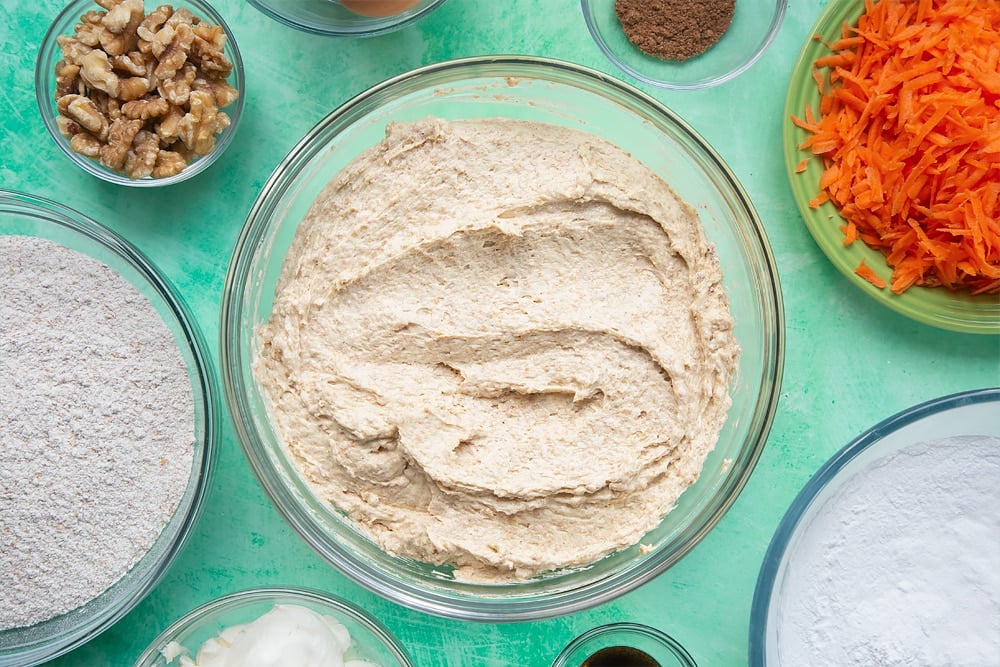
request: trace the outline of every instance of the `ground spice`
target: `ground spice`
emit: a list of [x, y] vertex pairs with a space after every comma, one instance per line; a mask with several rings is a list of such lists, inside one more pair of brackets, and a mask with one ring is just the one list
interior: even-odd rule
[[735, 0], [615, 0], [615, 12], [629, 41], [645, 53], [662, 59], [683, 61], [705, 52], [719, 40], [731, 24], [735, 9]]

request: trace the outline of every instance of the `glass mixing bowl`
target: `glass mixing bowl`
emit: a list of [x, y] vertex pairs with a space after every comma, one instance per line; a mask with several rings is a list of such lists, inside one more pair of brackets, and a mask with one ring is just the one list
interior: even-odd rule
[[217, 636], [222, 631], [233, 626], [252, 622], [273, 609], [277, 605], [294, 605], [304, 607], [320, 615], [330, 617], [345, 627], [351, 635], [351, 646], [346, 656], [353, 660], [361, 660], [384, 667], [412, 667], [412, 663], [402, 646], [384, 626], [366, 612], [343, 600], [313, 590], [292, 588], [262, 588], [236, 592], [211, 601], [191, 611], [165, 629], [136, 661], [135, 667], [165, 667], [179, 664], [175, 659], [181, 655], [195, 657], [202, 643]]
[[[35, 88], [36, 100], [45, 126], [52, 139], [74, 164], [93, 176], [115, 184], [136, 187], [160, 187], [187, 180], [211, 166], [232, 142], [241, 120], [246, 91], [244, 65], [234, 35], [220, 14], [205, 0], [179, 0], [169, 3], [175, 10], [185, 8], [201, 20], [222, 27], [227, 35], [223, 53], [233, 65], [232, 74], [225, 80], [238, 91], [238, 97], [230, 104], [220, 110], [230, 117], [230, 125], [216, 135], [214, 148], [206, 155], [191, 160], [185, 168], [173, 176], [132, 178], [70, 148], [70, 141], [60, 132], [57, 120], [59, 114], [55, 94], [57, 88], [56, 65], [64, 57], [57, 40], [62, 35], [73, 35], [81, 16], [90, 10], [105, 11], [93, 0], [74, 0], [67, 4], [55, 19], [40, 43], [35, 72]], [[156, 8], [155, 4], [146, 2], [147, 15]]]
[[[408, 607], [448, 617], [484, 620], [523, 620], [572, 612], [607, 601], [657, 576], [685, 555], [721, 518], [745, 484], [763, 448], [778, 398], [784, 351], [783, 312], [777, 274], [764, 229], [748, 197], [720, 156], [679, 117], [650, 97], [606, 75], [565, 62], [525, 57], [482, 57], [440, 63], [405, 73], [370, 89], [335, 110], [304, 137], [275, 170], [255, 202], [236, 245], [225, 284], [221, 318], [221, 359], [226, 398], [244, 451], [271, 500], [299, 534], [333, 565], [367, 588]], [[543, 121], [582, 129], [615, 143], [647, 164], [695, 208], [708, 237], [717, 247], [742, 352], [731, 388], [733, 403], [715, 450], [708, 456], [700, 479], [682, 494], [675, 509], [642, 540], [649, 550], [636, 546], [614, 553], [584, 568], [553, 573], [514, 584], [494, 585], [457, 582], [447, 569], [387, 554], [328, 504], [314, 496], [295, 470], [271, 425], [266, 404], [250, 369], [258, 345], [257, 328], [269, 318], [276, 283], [288, 245], [317, 194], [352, 158], [382, 140], [387, 122], [420, 119], [430, 114], [449, 119], [501, 117]]]
[[[20, 235], [44, 238], [103, 262], [133, 284], [150, 301], [172, 333], [188, 368], [195, 407], [195, 436], [192, 466], [187, 485], [174, 513], [146, 554], [118, 581], [95, 598], [72, 611], [31, 626], [0, 631], [0, 665], [32, 665], [50, 660], [92, 639], [118, 621], [145, 597], [163, 576], [184, 544], [199, 514], [210, 480], [215, 444], [218, 437], [218, 390], [207, 347], [192, 314], [160, 271], [123, 238], [99, 224], [57, 203], [19, 193], [0, 190], [0, 235]], [[17, 565], [4, 561], [3, 568]]]

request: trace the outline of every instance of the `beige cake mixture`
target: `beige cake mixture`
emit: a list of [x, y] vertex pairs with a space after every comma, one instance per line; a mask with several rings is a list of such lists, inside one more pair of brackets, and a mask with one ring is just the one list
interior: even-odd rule
[[275, 428], [298, 470], [317, 495], [340, 508], [387, 551], [456, 568], [456, 577], [479, 581], [512, 581], [557, 568], [584, 565], [637, 542], [669, 512], [684, 489], [696, 480], [724, 422], [738, 349], [718, 261], [694, 211], [655, 174], [624, 151], [586, 132], [541, 123], [493, 119], [448, 122], [430, 118], [387, 127], [385, 140], [353, 161], [321, 193], [298, 230], [283, 265], [269, 322], [262, 326], [254, 373], [269, 402]]

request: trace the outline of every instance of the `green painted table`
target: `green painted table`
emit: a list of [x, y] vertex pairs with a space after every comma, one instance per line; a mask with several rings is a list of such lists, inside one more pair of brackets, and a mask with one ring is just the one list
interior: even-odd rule
[[[826, 1], [793, 1], [776, 40], [756, 65], [733, 81], [705, 91], [667, 91], [640, 86], [688, 120], [726, 159], [753, 199], [766, 228], [779, 266], [787, 318], [787, 354], [780, 402], [767, 447], [746, 489], [718, 526], [679, 564], [638, 590], [589, 611], [540, 622], [499, 625], [455, 622], [416, 613], [381, 599], [348, 580], [313, 553], [276, 513], [253, 477], [227, 421], [219, 445], [218, 472], [194, 534], [161, 584], [121, 622], [88, 644], [50, 664], [55, 666], [128, 665], [168, 623], [193, 607], [227, 592], [262, 585], [302, 585], [326, 590], [367, 608], [395, 633], [419, 665], [544, 667], [577, 634], [608, 621], [630, 620], [658, 627], [680, 640], [702, 667], [745, 665], [750, 605], [760, 563], [773, 531], [796, 492], [832, 453], [871, 425], [908, 406], [943, 394], [1000, 384], [1000, 338], [950, 333], [913, 322], [873, 302], [832, 268], [805, 229], [790, 194], [781, 158], [780, 122], [787, 82], [796, 56]], [[232, 247], [255, 196], [279, 160], [318, 120], [350, 97], [383, 79], [421, 65], [451, 58], [497, 53], [529, 53], [569, 60], [625, 78], [604, 59], [588, 33], [577, 0], [452, 0], [417, 25], [385, 36], [355, 41], [313, 36], [281, 26], [240, 0], [216, 0], [214, 4], [233, 29], [247, 63], [248, 83], [245, 116], [234, 143], [215, 165], [191, 181], [157, 191], [122, 188], [100, 182], [70, 165], [45, 132], [34, 102], [33, 73], [37, 44], [61, 5], [57, 0], [0, 0], [0, 187], [54, 199], [114, 228], [135, 243], [172, 279], [197, 316], [208, 340], [217, 340], [221, 291]]]

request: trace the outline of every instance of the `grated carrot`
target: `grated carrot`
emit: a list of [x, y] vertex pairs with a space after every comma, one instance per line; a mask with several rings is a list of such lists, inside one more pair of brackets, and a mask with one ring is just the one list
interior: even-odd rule
[[848, 246], [858, 239], [859, 236], [857, 226], [854, 222], [849, 222], [845, 225], [841, 225], [840, 228], [844, 235], [844, 245]]
[[[844, 217], [845, 245], [860, 240], [883, 253], [892, 271], [890, 289], [898, 294], [915, 285], [936, 286], [978, 294], [1000, 294], [1000, 2], [977, 0], [867, 0], [856, 26], [844, 24], [839, 38], [825, 44], [832, 53], [815, 60], [812, 74], [821, 95], [817, 110], [807, 105], [801, 117], [791, 118], [808, 135], [799, 147], [821, 158], [824, 166], [818, 193], [808, 204], [815, 209], [830, 200]], [[873, 284], [883, 280], [862, 262], [855, 272]]]
[[865, 263], [863, 258], [853, 272], [874, 286], [879, 289], [885, 288], [887, 284], [886, 281], [876, 274], [874, 270]]

